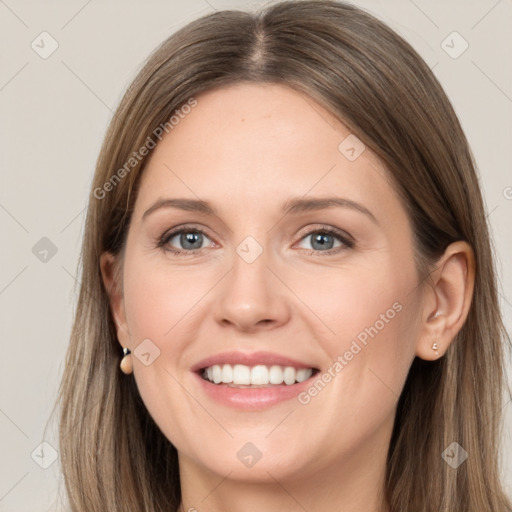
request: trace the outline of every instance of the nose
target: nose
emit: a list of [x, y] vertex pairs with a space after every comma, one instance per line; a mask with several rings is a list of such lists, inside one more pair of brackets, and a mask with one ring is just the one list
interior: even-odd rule
[[290, 318], [290, 301], [287, 295], [287, 289], [276, 276], [276, 272], [269, 269], [269, 260], [265, 251], [253, 262], [249, 263], [237, 254], [234, 255], [233, 268], [222, 281], [221, 285], [217, 291], [217, 299], [214, 304], [214, 316], [217, 323], [224, 327], [231, 327], [244, 332], [256, 332], [262, 330], [269, 330], [286, 324]]

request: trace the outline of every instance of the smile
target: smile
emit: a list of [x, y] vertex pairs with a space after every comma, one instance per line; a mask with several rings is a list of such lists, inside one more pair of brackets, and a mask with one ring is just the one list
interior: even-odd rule
[[191, 371], [199, 385], [200, 393], [217, 403], [237, 410], [260, 411], [277, 404], [293, 399], [311, 384], [312, 380], [319, 371], [316, 362], [291, 358], [285, 355], [265, 351], [249, 352], [236, 350], [216, 354], [203, 359], [192, 366]]

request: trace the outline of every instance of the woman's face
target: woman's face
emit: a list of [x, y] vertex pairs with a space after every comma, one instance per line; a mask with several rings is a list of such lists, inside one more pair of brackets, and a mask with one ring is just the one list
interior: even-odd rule
[[257, 480], [305, 478], [322, 471], [332, 475], [385, 458], [398, 398], [416, 350], [423, 299], [418, 285], [409, 220], [381, 162], [349, 130], [313, 100], [282, 85], [238, 84], [197, 96], [197, 104], [157, 145], [143, 174], [127, 238], [122, 270], [123, 296], [115, 311], [121, 345], [131, 348], [136, 382], [147, 409], [167, 438], [178, 448], [181, 465], [241, 480]]

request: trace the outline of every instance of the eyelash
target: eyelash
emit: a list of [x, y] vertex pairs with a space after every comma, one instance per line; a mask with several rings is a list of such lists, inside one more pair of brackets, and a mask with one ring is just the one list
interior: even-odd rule
[[[355, 242], [341, 231], [335, 228], [328, 226], [311, 230], [302, 235], [299, 240], [300, 241], [314, 234], [328, 234], [338, 239], [345, 247], [336, 247], [324, 251], [303, 249], [310, 255], [316, 256], [331, 255], [347, 249], [351, 249], [355, 246]], [[157, 248], [160, 248], [177, 256], [185, 257], [195, 255], [205, 248], [190, 250], [171, 249], [165, 247], [171, 239], [180, 234], [185, 233], [198, 233], [210, 238], [206, 232], [199, 228], [192, 226], [185, 226], [178, 229], [166, 232], [158, 239]]]

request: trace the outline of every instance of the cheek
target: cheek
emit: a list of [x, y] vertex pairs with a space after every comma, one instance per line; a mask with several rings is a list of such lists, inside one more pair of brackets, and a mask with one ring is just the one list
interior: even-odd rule
[[[173, 269], [163, 261], [157, 262], [133, 250], [125, 261], [124, 274], [124, 296], [126, 319], [132, 346], [134, 374], [138, 390], [147, 409], [166, 437], [181, 446], [188, 437], [187, 432], [188, 422], [175, 421], [175, 417], [194, 418], [197, 412], [180, 383], [182, 379], [179, 368], [193, 331], [194, 306], [211, 286], [205, 281], [199, 282], [195, 280], [192, 287], [186, 271]], [[149, 359], [150, 364], [146, 365], [143, 357], [139, 358], [142, 352], [150, 354]], [[144, 346], [144, 351], [137, 349]]]
[[289, 281], [294, 283], [294, 291], [316, 319], [310, 316], [318, 327], [318, 333], [326, 351], [333, 358], [349, 349], [355, 339], [362, 347], [369, 348], [372, 341], [372, 350], [381, 356], [388, 352], [396, 352], [412, 344], [411, 330], [415, 328], [414, 318], [418, 316], [419, 310], [415, 288], [418, 283], [413, 259], [406, 254], [396, 258], [391, 252], [375, 257], [349, 262], [346, 267], [332, 268], [290, 276]]
[[[392, 413], [397, 402], [414, 355], [420, 311], [419, 295], [416, 291], [417, 277], [413, 259], [404, 252], [401, 258], [389, 255], [373, 260], [372, 265], [332, 272], [324, 277], [314, 276], [302, 281], [304, 287], [297, 288], [297, 292], [308, 299], [308, 305], [322, 321], [326, 334], [321, 337], [323, 348], [329, 359], [327, 370], [319, 377], [323, 382], [304, 397], [303, 403], [310, 401], [316, 413], [321, 414], [322, 403], [327, 396], [336, 411], [335, 417], [343, 417], [357, 432], [360, 422], [377, 425]], [[350, 417], [346, 418], [346, 410], [352, 411]]]
[[187, 320], [194, 315], [195, 307], [207, 293], [211, 285], [208, 274], [203, 272], [200, 279], [190, 269], [173, 267], [167, 264], [164, 258], [157, 262], [142, 255], [135, 254], [125, 263], [124, 288], [124, 298], [126, 318], [131, 339], [134, 344], [145, 338], [150, 338], [163, 349], [164, 340], [172, 340], [173, 344], [180, 341], [173, 335], [176, 328], [183, 319]]

